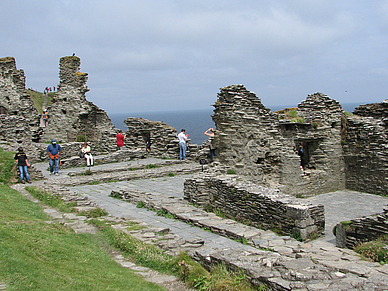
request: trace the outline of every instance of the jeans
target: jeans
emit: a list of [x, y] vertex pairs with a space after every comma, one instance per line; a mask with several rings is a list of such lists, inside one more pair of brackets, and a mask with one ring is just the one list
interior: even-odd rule
[[50, 173], [58, 173], [59, 167], [59, 159], [50, 159], [49, 162], [50, 169]]
[[27, 181], [30, 181], [30, 175], [29, 177], [27, 166], [18, 166], [20, 174], [20, 180], [23, 181], [24, 181], [24, 176], [25, 176]]
[[213, 157], [216, 156], [215, 151], [215, 149], [210, 149], [210, 162], [213, 162]]
[[186, 143], [179, 143], [180, 151], [180, 160], [184, 160], [186, 157], [186, 150], [187, 148]]

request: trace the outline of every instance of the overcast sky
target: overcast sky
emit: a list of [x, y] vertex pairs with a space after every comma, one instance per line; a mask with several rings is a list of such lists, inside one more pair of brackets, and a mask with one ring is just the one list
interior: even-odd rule
[[59, 58], [75, 53], [81, 60], [81, 71], [89, 74], [87, 99], [108, 112], [113, 113], [203, 109], [215, 103], [220, 88], [233, 84], [244, 84], [248, 90], [255, 92], [265, 106], [282, 105], [296, 105], [301, 102], [311, 93], [322, 92], [342, 103], [357, 102], [361, 104], [379, 102], [387, 99], [388, 61], [388, 1], [364, 0], [207, 0], [111, 0], [107, 1], [91, 0], [46, 0], [5, 0], [1, 2], [0, 17], [0, 57], [15, 56], [17, 68], [25, 70], [26, 86], [41, 91], [47, 86], [56, 86], [59, 82]]

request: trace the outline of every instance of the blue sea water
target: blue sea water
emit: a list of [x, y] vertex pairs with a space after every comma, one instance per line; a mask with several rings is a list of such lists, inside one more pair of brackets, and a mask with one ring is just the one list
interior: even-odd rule
[[[139, 117], [153, 121], [162, 121], [173, 127], [179, 132], [182, 128], [186, 129], [186, 133], [189, 134], [189, 139], [191, 139], [191, 143], [197, 144], [201, 144], [209, 138], [203, 134], [208, 129], [216, 126], [212, 120], [211, 116], [213, 113], [213, 108], [211, 107], [208, 109], [197, 110], [175, 111], [143, 112], [139, 113], [125, 113], [109, 114], [113, 124], [117, 128], [127, 132], [127, 128], [123, 121], [129, 117]], [[342, 106], [344, 111], [352, 112], [361, 103], [343, 103]], [[280, 110], [289, 107], [297, 107], [294, 105], [278, 105], [276, 106], [267, 106], [273, 111]]]

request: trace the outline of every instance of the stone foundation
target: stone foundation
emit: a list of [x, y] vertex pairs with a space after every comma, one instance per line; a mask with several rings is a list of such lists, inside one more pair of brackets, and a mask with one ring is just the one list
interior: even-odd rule
[[212, 208], [216, 211], [220, 211], [226, 216], [255, 227], [274, 230], [278, 231], [279, 233], [298, 236], [303, 240], [307, 239], [312, 235], [321, 235], [324, 231], [324, 209], [323, 205], [313, 205], [289, 195], [284, 194], [277, 190], [259, 186], [243, 180], [237, 176], [233, 175], [213, 175], [205, 173], [186, 180], [184, 186], [184, 198], [193, 203], [206, 207]]

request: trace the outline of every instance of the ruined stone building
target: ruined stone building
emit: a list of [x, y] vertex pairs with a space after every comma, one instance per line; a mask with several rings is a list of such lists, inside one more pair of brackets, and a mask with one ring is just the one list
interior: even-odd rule
[[[279, 189], [285, 194], [309, 196], [347, 188], [375, 193], [388, 194], [387, 177], [388, 166], [387, 159], [388, 155], [387, 126], [387, 104], [378, 105], [378, 109], [360, 107], [354, 112], [363, 116], [345, 116], [341, 106], [338, 102], [321, 93], [310, 94], [295, 110], [297, 116], [296, 120], [284, 119], [284, 114], [278, 114], [265, 107], [254, 93], [249, 91], [242, 85], [233, 85], [221, 88], [215, 107], [213, 118], [217, 128], [214, 140], [220, 162], [235, 169], [238, 174], [257, 184]], [[302, 162], [298, 152], [303, 143], [304, 153]], [[306, 165], [304, 171], [301, 170], [301, 162]]]
[[69, 56], [60, 58], [59, 69], [59, 74], [60, 82], [58, 87], [58, 91], [52, 101], [52, 104], [48, 107], [49, 115], [49, 125], [45, 128], [43, 137], [46, 141], [54, 138], [62, 142], [71, 142], [84, 139], [98, 146], [100, 150], [110, 151], [116, 148], [114, 128], [106, 112], [95, 105], [91, 102], [86, 100], [85, 93], [89, 91], [86, 85], [88, 74], [80, 72], [80, 58], [76, 56]]
[[24, 70], [16, 70], [16, 63], [13, 57], [0, 58], [0, 120], [1, 124], [0, 131], [0, 141], [17, 142], [21, 143], [25, 140], [39, 142], [42, 130], [39, 126], [40, 117], [38, 111], [33, 107], [33, 102], [25, 89], [25, 80]]
[[126, 147], [134, 149], [139, 148], [145, 151], [146, 147], [147, 139], [149, 136], [151, 143], [151, 150], [149, 154], [159, 157], [176, 158], [179, 154], [179, 150], [176, 129], [161, 121], [152, 121], [141, 118], [127, 118], [124, 122], [128, 128], [126, 135], [125, 143]]

